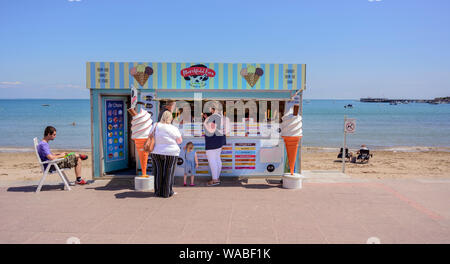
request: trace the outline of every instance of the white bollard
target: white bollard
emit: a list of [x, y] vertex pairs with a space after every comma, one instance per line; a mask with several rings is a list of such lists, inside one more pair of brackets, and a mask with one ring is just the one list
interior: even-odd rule
[[285, 173], [282, 178], [283, 182], [283, 188], [290, 189], [301, 189], [302, 187], [302, 182], [305, 177], [300, 174], [296, 173], [295, 172], [292, 176], [290, 173]]
[[135, 191], [150, 191], [154, 190], [154, 176], [143, 177], [139, 176], [141, 177], [135, 177], [135, 181], [134, 179], [135, 185]]

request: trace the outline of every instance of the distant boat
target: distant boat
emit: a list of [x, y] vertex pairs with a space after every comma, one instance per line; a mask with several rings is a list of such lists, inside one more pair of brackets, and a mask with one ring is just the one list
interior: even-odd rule
[[48, 104], [42, 104], [42, 106], [51, 106]]
[[344, 108], [353, 108], [353, 105], [351, 104], [347, 104], [349, 105], [344, 106]]
[[390, 105], [397, 105], [397, 102], [390, 102]]

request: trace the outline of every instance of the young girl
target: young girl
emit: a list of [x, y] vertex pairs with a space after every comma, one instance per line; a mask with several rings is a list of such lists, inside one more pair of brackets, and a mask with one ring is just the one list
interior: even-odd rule
[[190, 186], [195, 186], [194, 181], [194, 165], [196, 169], [197, 167], [198, 169], [198, 161], [196, 152], [193, 150], [194, 146], [192, 142], [188, 142], [185, 147], [185, 165], [184, 182], [184, 186], [186, 186], [186, 179], [188, 175], [190, 176], [191, 180]]

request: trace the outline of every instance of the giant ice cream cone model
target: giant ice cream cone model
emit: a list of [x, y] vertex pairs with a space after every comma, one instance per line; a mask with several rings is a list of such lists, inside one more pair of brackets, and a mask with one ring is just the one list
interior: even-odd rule
[[296, 161], [297, 157], [297, 153], [300, 140], [302, 136], [302, 119], [300, 115], [297, 115], [299, 111], [293, 111], [292, 108], [282, 117], [281, 130], [281, 136], [283, 137], [287, 153], [290, 171], [291, 175], [293, 175]]
[[147, 166], [148, 154], [144, 149], [144, 145], [149, 135], [152, 128], [152, 122], [151, 115], [145, 110], [141, 109], [141, 110], [137, 115], [135, 111], [128, 111], [131, 115], [136, 114], [132, 118], [131, 124], [132, 124], [131, 130], [132, 132], [131, 138], [134, 140], [138, 154], [141, 166], [142, 172], [142, 177], [148, 177], [146, 173]]

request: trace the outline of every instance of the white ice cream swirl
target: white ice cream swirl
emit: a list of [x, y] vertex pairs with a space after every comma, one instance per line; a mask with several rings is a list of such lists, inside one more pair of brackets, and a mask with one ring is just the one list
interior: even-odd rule
[[302, 117], [299, 115], [293, 115], [293, 113], [292, 108], [282, 117], [281, 130], [281, 136], [302, 136]]
[[141, 109], [141, 111], [135, 116], [133, 116], [133, 118], [131, 122], [132, 126], [131, 127], [132, 134], [131, 138], [134, 139], [140, 139], [147, 138], [149, 135], [152, 128], [152, 122], [151, 116], [148, 112], [143, 109]]

